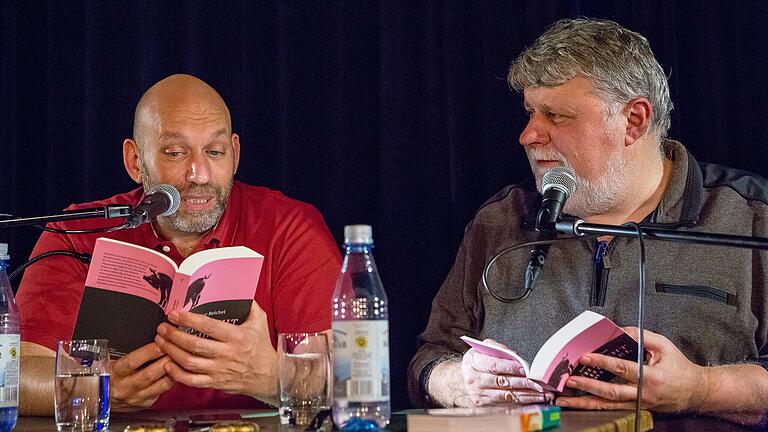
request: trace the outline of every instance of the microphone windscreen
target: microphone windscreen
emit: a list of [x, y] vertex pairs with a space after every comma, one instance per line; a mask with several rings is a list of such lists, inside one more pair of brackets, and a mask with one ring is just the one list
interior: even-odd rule
[[177, 189], [173, 186], [168, 184], [160, 184], [153, 188], [148, 194], [159, 192], [166, 194], [169, 198], [170, 202], [169, 208], [164, 212], [157, 216], [167, 216], [175, 213], [179, 208], [181, 199], [180, 194]]
[[576, 190], [576, 181], [575, 174], [570, 169], [563, 167], [556, 167], [544, 173], [542, 180], [542, 194], [550, 188], [555, 187], [563, 191], [566, 195], [566, 197], [571, 197]]

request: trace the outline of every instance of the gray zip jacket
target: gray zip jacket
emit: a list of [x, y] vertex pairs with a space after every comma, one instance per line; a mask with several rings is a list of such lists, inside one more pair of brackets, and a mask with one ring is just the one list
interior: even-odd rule
[[[537, 234], [530, 229], [541, 199], [532, 181], [521, 185], [508, 186], [484, 204], [467, 227], [453, 267], [434, 300], [427, 327], [418, 340], [418, 349], [409, 366], [408, 378], [409, 396], [415, 405], [425, 404], [425, 390], [432, 368], [441, 361], [460, 357], [469, 347], [458, 338], [464, 334], [479, 339], [492, 338], [508, 346], [530, 362], [546, 339], [583, 310], [592, 310], [608, 317], [621, 326], [636, 325], [639, 276], [639, 240], [632, 238], [615, 238], [605, 247], [599, 248], [595, 240], [562, 242], [550, 246], [546, 263], [533, 292], [524, 300], [510, 304], [501, 303], [484, 292], [481, 278], [485, 265], [498, 251], [523, 242], [535, 240]], [[768, 254], [762, 251], [669, 242], [645, 239], [646, 261], [645, 329], [667, 336], [692, 361], [701, 366], [750, 362], [768, 367], [768, 298], [766, 284], [768, 273]], [[698, 163], [679, 142], [668, 140], [663, 143], [666, 157], [674, 162], [670, 182], [656, 210], [643, 221], [644, 226], [740, 235], [768, 237], [768, 181], [750, 173], [715, 165]], [[525, 269], [530, 259], [530, 247], [503, 255], [489, 271], [488, 284], [495, 293], [508, 298], [521, 295]]]

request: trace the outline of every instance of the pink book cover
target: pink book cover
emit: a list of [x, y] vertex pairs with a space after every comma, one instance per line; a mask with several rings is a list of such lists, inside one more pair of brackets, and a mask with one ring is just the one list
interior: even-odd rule
[[167, 313], [179, 309], [195, 312], [238, 325], [247, 319], [258, 282], [263, 260], [261, 255], [243, 246], [210, 249], [193, 254], [185, 259], [178, 268], [171, 259], [160, 253], [147, 248], [111, 239], [99, 238], [96, 244], [89, 269], [74, 331], [73, 338], [105, 338], [109, 340], [111, 354], [118, 358], [154, 340], [157, 326], [165, 321]]
[[519, 361], [525, 368], [525, 376], [539, 383], [549, 391], [562, 392], [568, 377], [573, 375], [584, 376], [605, 381], [611, 380], [615, 376], [606, 370], [579, 364], [579, 358], [588, 353], [598, 353], [635, 361], [637, 357], [637, 342], [610, 320], [592, 311], [585, 311], [562, 327], [542, 345], [529, 367], [524, 360], [511, 350], [495, 346], [463, 336], [462, 339], [483, 354]]

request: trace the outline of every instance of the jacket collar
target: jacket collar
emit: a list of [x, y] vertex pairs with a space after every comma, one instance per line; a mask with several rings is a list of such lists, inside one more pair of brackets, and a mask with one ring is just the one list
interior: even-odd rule
[[700, 165], [681, 143], [671, 140], [664, 140], [663, 147], [665, 157], [673, 162], [671, 177], [668, 185], [656, 210], [647, 218], [643, 221], [643, 225], [664, 227], [670, 228], [694, 225], [698, 222], [703, 203], [703, 177]]

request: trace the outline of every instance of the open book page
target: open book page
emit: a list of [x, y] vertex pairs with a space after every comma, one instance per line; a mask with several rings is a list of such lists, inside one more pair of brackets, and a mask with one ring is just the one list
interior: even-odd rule
[[181, 268], [191, 269], [191, 274], [181, 273], [172, 260], [162, 254], [143, 247], [101, 237], [96, 243], [73, 333], [75, 339], [109, 338], [111, 356], [120, 357], [154, 340], [157, 327], [171, 310], [183, 309], [238, 325], [247, 319], [257, 286], [263, 259], [261, 255], [245, 247], [230, 247], [206, 250], [192, 255], [182, 263]]
[[176, 269], [175, 263], [167, 257], [150, 249], [106, 238], [99, 238], [96, 242], [83, 293], [73, 333], [73, 339], [86, 339], [105, 338], [109, 340], [110, 355], [115, 358], [121, 357], [151, 341], [156, 336], [156, 327], [166, 319], [163, 308], [168, 302]]
[[556, 392], [562, 392], [568, 377], [574, 375], [607, 381], [615, 376], [606, 370], [579, 364], [579, 359], [586, 353], [598, 353], [624, 359], [637, 360], [637, 344], [632, 338], [614, 323], [601, 315], [591, 311], [585, 311], [562, 327], [546, 341], [539, 350], [530, 366], [512, 350], [494, 345], [465, 336], [460, 338], [481, 353], [490, 356], [517, 361], [524, 369], [528, 378], [541, 384], [545, 389]]
[[227, 317], [227, 305], [236, 302], [240, 304], [247, 300], [247, 308], [250, 309], [250, 301], [253, 300], [263, 261], [263, 256], [246, 247], [238, 246], [201, 251], [187, 258], [179, 268], [173, 284], [179, 287], [173, 291], [171, 299], [166, 309], [167, 312], [179, 309], [201, 313], [234, 323], [239, 323], [230, 320], [235, 317]]
[[176, 265], [170, 258], [150, 249], [106, 238], [99, 238], [96, 242], [85, 285], [90, 287], [122, 293], [144, 298], [162, 306], [167, 302], [176, 269]]
[[461, 336], [460, 339], [482, 354], [493, 357], [516, 361], [524, 373], [522, 374], [528, 377], [530, 368], [529, 364], [521, 357], [516, 353], [510, 349], [498, 346], [466, 336]]
[[591, 378], [607, 380], [614, 376], [603, 369], [585, 367], [579, 364], [579, 359], [585, 354], [595, 352], [621, 358], [631, 358], [632, 353], [637, 353], [636, 344], [632, 338], [610, 320], [601, 315], [591, 311], [585, 311], [565, 325], [549, 338], [539, 350], [531, 365], [529, 377], [541, 383], [550, 390], [562, 392], [568, 377], [572, 375], [585, 375]]

